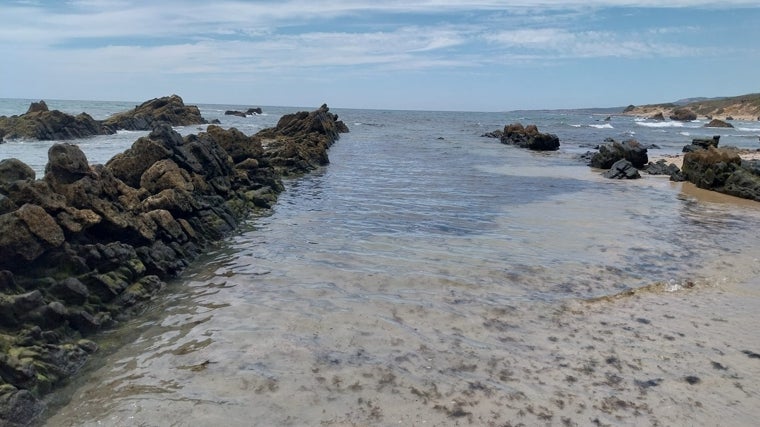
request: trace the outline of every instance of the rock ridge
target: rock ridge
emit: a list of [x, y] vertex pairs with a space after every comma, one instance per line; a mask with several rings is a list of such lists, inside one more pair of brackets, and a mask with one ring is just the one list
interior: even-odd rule
[[204, 132], [183, 137], [165, 123], [149, 123], [154, 130], [103, 165], [89, 165], [85, 155], [76, 145], [61, 143], [51, 145], [44, 176], [37, 180], [33, 170], [17, 159], [0, 160], [0, 356], [0, 425], [24, 426], [43, 410], [39, 398], [76, 372], [98, 347], [87, 336], [133, 314], [163, 287], [163, 280], [176, 275], [210, 243], [232, 231], [242, 218], [254, 211], [272, 207], [283, 188], [282, 177], [298, 175], [328, 163], [327, 150], [347, 128], [325, 105], [316, 110], [284, 116], [277, 125], [250, 137], [233, 128], [227, 129], [212, 125]]

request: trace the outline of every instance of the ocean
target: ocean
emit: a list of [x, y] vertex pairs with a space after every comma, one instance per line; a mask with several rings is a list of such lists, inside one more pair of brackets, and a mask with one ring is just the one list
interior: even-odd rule
[[[759, 149], [760, 122], [734, 122], [734, 129], [706, 129], [703, 122], [656, 122], [594, 110], [501, 112], [495, 113], [358, 110], [331, 108], [351, 129], [329, 151], [331, 164], [306, 176], [286, 181], [286, 190], [269, 214], [249, 218], [236, 233], [219, 242], [163, 290], [141, 315], [92, 338], [102, 347], [78, 376], [46, 399], [49, 407], [39, 424], [52, 426], [359, 425], [713, 425], [752, 425], [760, 414], [760, 342], [754, 327], [760, 319], [760, 204], [702, 190], [657, 175], [631, 181], [607, 180], [577, 158], [609, 137], [618, 140], [633, 138], [650, 147], [650, 156], [678, 153], [693, 138], [721, 134], [721, 146]], [[559, 152], [539, 153], [508, 146], [480, 135], [515, 122], [537, 125], [540, 131], [557, 134], [562, 144]], [[265, 114], [243, 118], [223, 115], [225, 110], [256, 106], [200, 105], [202, 116], [250, 134], [275, 124], [282, 114], [318, 107], [262, 107]], [[148, 132], [120, 132], [115, 135], [75, 140], [92, 163], [103, 163]], [[11, 141], [0, 145], [0, 158], [17, 157], [42, 176], [51, 142]], [[49, 108], [101, 118], [133, 107], [135, 103], [48, 101]], [[31, 100], [0, 100], [0, 115], [23, 114]], [[175, 128], [184, 135], [203, 131], [204, 125]]]

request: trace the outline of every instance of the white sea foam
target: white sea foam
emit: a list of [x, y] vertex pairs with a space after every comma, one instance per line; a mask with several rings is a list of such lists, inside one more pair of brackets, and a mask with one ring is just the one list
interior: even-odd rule
[[737, 130], [744, 132], [760, 132], [760, 128], [754, 127], [738, 127]]
[[660, 121], [656, 122], [636, 122], [637, 125], [647, 127], [654, 128], [677, 127], [682, 127], [684, 126], [683, 122], [673, 121]]
[[597, 125], [599, 124], [592, 124], [588, 126], [593, 127], [599, 129], [613, 129], [613, 127], [611, 124], [605, 123], [607, 124], [603, 124]]
[[570, 126], [575, 128], [579, 128], [583, 126], [580, 124], [571, 124]]
[[688, 132], [683, 131], [678, 133], [681, 135], [686, 136], [690, 136], [690, 133]]

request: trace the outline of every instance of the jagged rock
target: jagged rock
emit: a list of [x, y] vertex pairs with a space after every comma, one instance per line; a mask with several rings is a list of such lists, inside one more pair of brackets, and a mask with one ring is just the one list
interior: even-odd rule
[[592, 156], [589, 166], [601, 169], [609, 169], [617, 162], [622, 159], [628, 160], [636, 168], [643, 168], [648, 162], [647, 149], [640, 144], [635, 140], [627, 140], [622, 142], [618, 142], [611, 139], [608, 139], [606, 144], [600, 145], [598, 152]]
[[[26, 417], [40, 396], [73, 371], [75, 366], [97, 347], [80, 341], [81, 335], [92, 333], [135, 311], [164, 285], [162, 280], [177, 274], [212, 241], [233, 230], [246, 213], [255, 207], [271, 207], [282, 188], [281, 173], [296, 173], [328, 161], [326, 151], [345, 127], [325, 106], [314, 112], [289, 115], [279, 126], [249, 137], [236, 130], [210, 126], [207, 132], [183, 138], [166, 123], [155, 124], [151, 134], [134, 142], [133, 146], [104, 165], [89, 165], [85, 154], [73, 144], [51, 145], [45, 177], [37, 181], [31, 168], [17, 160], [0, 161], [0, 325], [4, 330], [0, 340], [11, 340], [10, 344], [30, 354], [24, 363], [0, 355], [0, 398], [0, 423]], [[17, 399], [25, 389], [33, 391], [29, 401]]]
[[100, 122], [85, 113], [74, 116], [55, 110], [49, 110], [43, 100], [38, 103], [32, 103], [26, 113], [19, 116], [5, 117], [0, 117], [0, 132], [4, 139], [18, 139], [63, 140], [81, 138], [97, 135], [116, 133], [114, 129], [103, 127]]
[[664, 121], [665, 119], [665, 118], [662, 112], [658, 112], [650, 117], [650, 119], [658, 121]]
[[559, 139], [555, 134], [540, 133], [535, 125], [529, 125], [525, 127], [519, 123], [516, 123], [505, 126], [500, 141], [508, 145], [514, 145], [536, 151], [551, 151], [558, 150], [560, 145]]
[[177, 95], [172, 95], [167, 97], [157, 98], [147, 101], [131, 110], [126, 112], [116, 114], [103, 121], [103, 125], [112, 129], [141, 130], [152, 130], [158, 123], [167, 123], [172, 126], [183, 126], [199, 124], [205, 124], [206, 120], [201, 115], [197, 106], [186, 106], [181, 98]]
[[680, 169], [676, 165], [672, 163], [668, 163], [665, 159], [661, 159], [656, 162], [649, 162], [643, 169], [647, 174], [652, 175], [666, 175], [670, 176], [671, 181], [679, 182], [685, 179], [682, 174]]
[[709, 127], [726, 128], [731, 128], [735, 127], [731, 124], [721, 120], [717, 119], [712, 119], [709, 123], [705, 124], [704, 128], [705, 127]]
[[670, 116], [670, 120], [685, 121], [692, 121], [697, 119], [697, 114], [692, 111], [686, 108], [678, 108], [673, 110]]
[[688, 180], [701, 188], [708, 189], [739, 197], [760, 201], [760, 164], [755, 161], [742, 161], [737, 152], [731, 149], [720, 149], [711, 147], [707, 149], [688, 153], [684, 157], [683, 173]]
[[253, 114], [259, 114], [259, 115], [263, 113], [263, 111], [261, 107], [252, 107], [247, 110], [246, 113], [250, 115]]
[[605, 171], [602, 175], [607, 178], [614, 179], [635, 179], [640, 178], [639, 172], [629, 160], [621, 159], [614, 163], [609, 170]]
[[33, 113], [46, 112], [50, 110], [44, 100], [40, 100], [39, 102], [32, 102], [26, 113]]
[[0, 215], [0, 251], [3, 255], [0, 259], [0, 267], [13, 268], [20, 261], [34, 261], [48, 249], [60, 246], [64, 241], [63, 231], [53, 218], [40, 206], [25, 204], [15, 211]]
[[719, 145], [720, 135], [716, 135], [711, 138], [694, 138], [691, 144], [683, 147], [682, 152], [686, 153], [691, 152], [708, 149], [711, 147], [716, 149]]

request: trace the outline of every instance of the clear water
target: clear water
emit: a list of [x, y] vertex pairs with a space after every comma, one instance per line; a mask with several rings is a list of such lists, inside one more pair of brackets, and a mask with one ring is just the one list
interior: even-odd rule
[[[335, 110], [352, 130], [330, 149], [330, 166], [291, 182], [270, 216], [250, 219], [237, 233], [217, 245], [168, 287], [144, 315], [96, 337], [104, 349], [75, 381], [50, 397], [46, 425], [471, 425], [589, 425], [596, 421], [614, 425], [712, 425], [731, 418], [735, 425], [750, 425], [758, 411], [760, 364], [741, 351], [760, 352], [752, 325], [758, 321], [760, 290], [755, 279], [759, 271], [760, 204], [707, 193], [657, 176], [628, 182], [606, 180], [574, 158], [606, 137], [621, 139], [632, 136], [664, 153], [675, 153], [693, 137], [722, 133], [722, 145], [754, 146], [757, 131], [702, 129], [698, 123], [667, 127], [646, 126], [632, 118], [595, 116], [579, 112], [461, 113]], [[564, 145], [559, 153], [532, 153], [478, 135], [518, 120], [557, 134]], [[204, 116], [251, 133], [276, 122], [281, 114], [299, 109], [264, 107], [267, 114], [243, 119], [222, 115], [224, 110], [246, 107], [200, 106]], [[127, 147], [137, 135], [77, 140], [92, 161], [101, 162]], [[0, 146], [29, 159], [42, 155], [50, 143], [11, 142]], [[630, 289], [647, 289], [632, 297], [604, 299]], [[683, 380], [699, 376], [702, 386]]]

